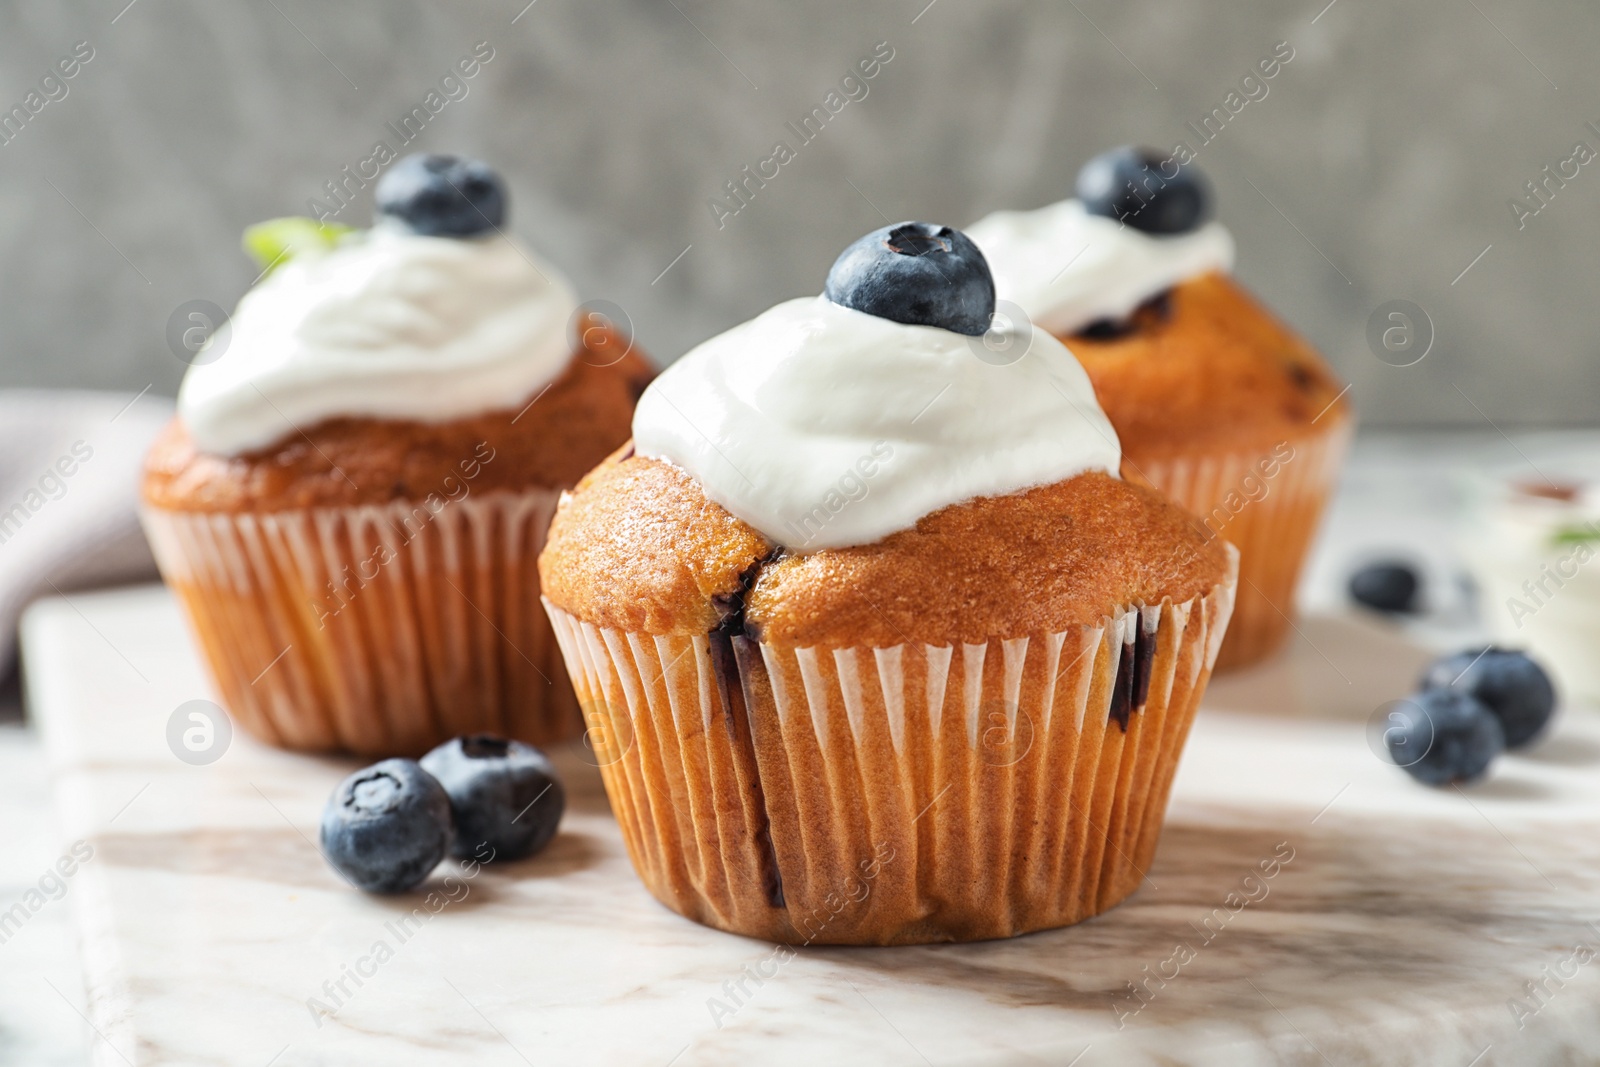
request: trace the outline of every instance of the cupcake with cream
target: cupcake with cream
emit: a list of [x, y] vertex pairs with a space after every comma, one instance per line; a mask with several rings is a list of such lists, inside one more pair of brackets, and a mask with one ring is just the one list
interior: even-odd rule
[[1200, 519], [1208, 535], [1232, 541], [1241, 551], [1239, 599], [1218, 667], [1239, 666], [1262, 659], [1279, 646], [1290, 628], [1300, 569], [1335, 481], [1354, 420], [1343, 388], [1313, 349], [1257, 303], [1229, 276], [1236, 248], [1223, 225], [1209, 220], [1209, 190], [1195, 168], [1150, 151], [1122, 147], [1090, 161], [1078, 178], [1076, 197], [1033, 211], [997, 211], [968, 229], [992, 266], [1002, 310], [1066, 342], [1088, 372], [1100, 404], [1118, 433], [1127, 470], [1170, 495]]
[[228, 711], [255, 736], [286, 747], [390, 755], [420, 752], [458, 733], [494, 732], [542, 744], [581, 733], [581, 719], [539, 600], [535, 561], [559, 493], [626, 438], [635, 401], [652, 372], [626, 336], [601, 317], [581, 312], [570, 284], [505, 230], [505, 193], [499, 177], [479, 162], [421, 154], [400, 160], [377, 186], [378, 224], [366, 232], [339, 232], [306, 220], [278, 220], [246, 234], [268, 269], [227, 324], [197, 356], [179, 391], [178, 414], [147, 457], [143, 489], [145, 524], [162, 571], [186, 610]]
[[1075, 922], [1110, 907], [1134, 890], [1151, 861], [1179, 754], [1230, 615], [1236, 555], [1153, 490], [1119, 477], [1120, 447], [1081, 366], [1054, 337], [992, 330], [994, 286], [983, 256], [959, 230], [906, 222], [865, 236], [838, 258], [822, 296], [787, 301], [688, 352], [647, 390], [633, 419], [634, 441], [590, 473], [559, 505], [540, 564], [544, 593], [579, 699], [596, 730], [605, 783], [640, 878], [671, 909], [720, 929], [792, 943], [907, 943], [994, 938]]

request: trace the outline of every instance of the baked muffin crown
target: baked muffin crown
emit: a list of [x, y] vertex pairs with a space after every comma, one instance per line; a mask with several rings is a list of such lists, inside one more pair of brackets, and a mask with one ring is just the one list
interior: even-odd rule
[[1341, 385], [1315, 350], [1226, 274], [1214, 271], [1181, 283], [1135, 313], [1125, 329], [1109, 337], [1079, 334], [1063, 338], [1088, 372], [1102, 407], [1118, 431], [1125, 453], [1134, 460], [1211, 447], [1269, 448], [1279, 441], [1293, 442], [1326, 421], [1330, 425], [1349, 417], [1349, 404]]
[[541, 587], [552, 602], [586, 620], [632, 633], [706, 633], [720, 624], [761, 562], [774, 554], [777, 547], [710, 500], [687, 473], [668, 463], [634, 456], [631, 442], [589, 473], [559, 505], [539, 561]]
[[554, 605], [593, 624], [632, 633], [703, 633], [720, 628], [783, 646], [892, 646], [910, 642], [946, 645], [1015, 637], [1093, 624], [1128, 605], [1186, 601], [1226, 581], [1232, 564], [1229, 549], [1190, 516], [1149, 489], [1096, 471], [1000, 497], [978, 498], [939, 509], [909, 528], [871, 544], [796, 554], [767, 539], [710, 500], [689, 474], [661, 460], [632, 455], [630, 447], [617, 453], [584, 479], [557, 510], [540, 563], [542, 589]]

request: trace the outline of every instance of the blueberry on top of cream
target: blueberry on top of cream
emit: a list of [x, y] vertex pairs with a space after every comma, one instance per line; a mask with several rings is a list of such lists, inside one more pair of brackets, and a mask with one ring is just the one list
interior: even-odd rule
[[1208, 220], [1210, 197], [1206, 183], [1193, 165], [1183, 165], [1148, 149], [1123, 147], [1099, 155], [1084, 167], [1077, 178], [1077, 196], [1035, 210], [994, 212], [968, 227], [967, 232], [989, 262], [999, 299], [1019, 305], [1036, 325], [1059, 336], [1075, 335], [1097, 323], [1121, 323], [1142, 305], [1184, 281], [1212, 272], [1231, 270], [1234, 258], [1234, 239], [1220, 223]]
[[938, 327], [975, 337], [989, 330], [995, 308], [995, 286], [983, 252], [964, 234], [950, 227], [909, 221], [875, 230], [849, 245], [837, 258], [827, 277], [824, 295], [834, 303], [905, 324]]
[[1075, 193], [1090, 213], [1114, 219], [1145, 233], [1163, 235], [1189, 233], [1201, 227], [1211, 211], [1208, 185], [1195, 166], [1181, 166], [1170, 156], [1148, 148], [1121, 146], [1096, 155], [1078, 172]]
[[401, 158], [379, 181], [374, 192], [378, 215], [397, 220], [413, 233], [430, 236], [470, 237], [498, 231], [505, 223], [507, 199], [503, 181], [493, 169], [480, 161], [446, 154], [418, 153]]

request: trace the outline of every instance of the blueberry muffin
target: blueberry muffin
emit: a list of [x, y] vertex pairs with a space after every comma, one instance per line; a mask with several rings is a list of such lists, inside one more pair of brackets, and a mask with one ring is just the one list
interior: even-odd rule
[[182, 603], [228, 711], [256, 737], [285, 747], [382, 755], [417, 754], [456, 734], [490, 731], [541, 744], [581, 733], [582, 721], [539, 599], [535, 561], [559, 493], [628, 437], [633, 405], [652, 373], [626, 335], [583, 313], [565, 279], [504, 232], [506, 198], [500, 178], [482, 164], [446, 156], [413, 156], [397, 162], [377, 187], [380, 222], [369, 231], [342, 233], [306, 220], [282, 220], [251, 231], [248, 242], [274, 248], [268, 272], [197, 358], [181, 386], [177, 416], [151, 449], [143, 481], [144, 521], [163, 574]]
[[1118, 433], [1128, 474], [1147, 480], [1197, 515], [1207, 534], [1233, 542], [1241, 551], [1239, 596], [1218, 669], [1254, 663], [1279, 648], [1291, 625], [1299, 573], [1335, 480], [1354, 421], [1343, 388], [1314, 349], [1266, 310], [1230, 277], [1234, 242], [1222, 224], [1208, 220], [1209, 190], [1195, 167], [1147, 150], [1121, 148], [1093, 159], [1079, 175], [1076, 197], [1033, 211], [999, 211], [974, 224], [969, 231], [993, 266], [999, 299], [1068, 345], [1088, 372], [1100, 404]]
[[1236, 554], [1155, 491], [1119, 477], [1118, 443], [1077, 360], [1054, 338], [990, 334], [994, 286], [983, 256], [959, 230], [908, 222], [867, 235], [838, 258], [822, 296], [788, 301], [692, 350], [645, 391], [633, 421], [634, 440], [590, 473], [559, 506], [540, 564], [544, 593], [581, 704], [600, 730], [603, 777], [638, 873], [657, 899], [690, 918], [725, 930], [790, 943], [894, 944], [994, 938], [1075, 922], [1111, 907], [1136, 888], [1155, 851], [1173, 773], [1231, 609]]

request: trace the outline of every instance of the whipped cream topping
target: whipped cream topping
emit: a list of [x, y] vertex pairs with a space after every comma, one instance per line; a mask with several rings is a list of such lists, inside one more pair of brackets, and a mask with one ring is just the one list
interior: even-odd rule
[[211, 338], [213, 346], [228, 338], [226, 348], [211, 362], [203, 349], [179, 388], [178, 411], [199, 449], [229, 455], [262, 448], [331, 416], [359, 416], [439, 422], [519, 405], [564, 370], [573, 353], [567, 325], [578, 304], [567, 280], [510, 238], [455, 239], [416, 235], [382, 224], [323, 253], [307, 252], [288, 260], [242, 298], [228, 327]]
[[1164, 236], [1150, 235], [1106, 217], [1089, 213], [1078, 199], [1069, 199], [1032, 211], [996, 211], [964, 230], [986, 256], [995, 279], [997, 298], [1019, 305], [1035, 324], [1057, 335], [1073, 334], [1098, 319], [1126, 317], [1140, 304], [1181, 281], [1212, 271], [1232, 269], [1235, 251], [1232, 235], [1218, 222], [1207, 223], [1192, 233]]
[[906, 325], [834, 304], [821, 296], [791, 300], [696, 347], [662, 373], [641, 397], [632, 425], [637, 453], [673, 462], [695, 476], [711, 499], [779, 545], [798, 551], [872, 543], [945, 506], [978, 497], [1004, 495], [1097, 469], [1117, 476], [1121, 449], [1080, 363], [1058, 340], [1038, 330], [988, 337], [1007, 356], [982, 358], [984, 340], [933, 327]]

